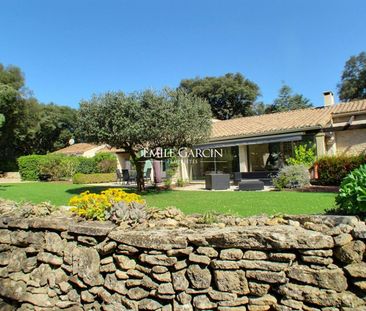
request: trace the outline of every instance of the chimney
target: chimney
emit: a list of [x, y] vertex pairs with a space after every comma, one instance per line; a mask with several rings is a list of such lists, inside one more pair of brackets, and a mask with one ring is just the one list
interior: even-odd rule
[[325, 91], [327, 92], [323, 92], [324, 100], [324, 105], [325, 107], [332, 106], [335, 104], [334, 99], [333, 92], [329, 91]]

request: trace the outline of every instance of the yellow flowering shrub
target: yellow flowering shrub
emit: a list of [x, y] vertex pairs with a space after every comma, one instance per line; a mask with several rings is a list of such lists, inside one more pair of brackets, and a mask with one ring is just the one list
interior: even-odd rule
[[119, 202], [131, 203], [135, 202], [140, 204], [144, 204], [145, 202], [141, 197], [141, 196], [134, 193], [127, 193], [123, 190], [114, 188], [110, 188], [98, 194], [87, 191], [80, 194], [81, 195], [73, 196], [69, 201], [69, 205], [72, 206], [71, 211], [83, 218], [90, 219], [101, 220], [105, 220], [106, 218], [105, 212], [109, 210], [113, 205]]

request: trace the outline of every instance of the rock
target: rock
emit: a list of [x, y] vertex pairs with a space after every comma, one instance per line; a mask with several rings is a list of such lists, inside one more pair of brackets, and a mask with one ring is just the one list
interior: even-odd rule
[[113, 263], [113, 257], [109, 257], [111, 256], [104, 258], [100, 260], [100, 264], [102, 265], [106, 265], [112, 263]]
[[215, 270], [214, 272], [214, 276], [216, 287], [221, 291], [226, 292], [230, 292], [240, 294], [244, 294], [244, 295], [249, 293], [249, 289], [247, 280], [245, 276], [245, 272], [241, 270], [235, 271], [227, 271]]
[[243, 307], [243, 305], [247, 304], [249, 300], [248, 297], [244, 296], [242, 297], [227, 301], [221, 301], [217, 304], [219, 304], [219, 306], [231, 307], [235, 307], [239, 306]]
[[116, 261], [117, 266], [121, 269], [126, 270], [135, 269], [136, 267], [136, 262], [134, 259], [130, 259], [129, 257], [122, 255], [114, 255], [114, 258]]
[[199, 265], [195, 264], [194, 265], [190, 265], [188, 269], [187, 270], [187, 274], [190, 281], [194, 289], [205, 289], [209, 287], [211, 283], [211, 275], [210, 271], [206, 268], [201, 268]]
[[168, 256], [176, 256], [174, 257], [182, 256], [186, 256], [190, 255], [193, 251], [193, 247], [186, 247], [188, 248], [180, 249], [176, 249], [168, 250], [167, 253]]
[[128, 279], [129, 277], [126, 271], [116, 270], [115, 274], [118, 279], [123, 280]]
[[76, 223], [71, 223], [68, 228], [68, 232], [80, 235], [93, 236], [107, 236], [111, 230], [116, 227], [114, 224], [106, 222], [88, 221], [84, 221], [86, 222]]
[[165, 255], [153, 255], [141, 254], [139, 258], [141, 261], [152, 265], [168, 266], [172, 266], [177, 262], [177, 258], [173, 257], [169, 257]]
[[231, 261], [217, 260], [213, 260], [211, 263], [211, 267], [214, 269], [232, 270], [236, 270], [240, 269], [240, 263], [237, 261]]
[[159, 282], [171, 282], [171, 276], [170, 272], [165, 272], [167, 273], [157, 274], [153, 273], [152, 276], [153, 278]]
[[145, 275], [141, 272], [137, 270], [136, 270], [131, 269], [127, 271], [127, 275], [132, 278], [143, 278], [144, 276]]
[[209, 290], [208, 294], [211, 299], [215, 301], [231, 301], [236, 299], [237, 297], [238, 296], [234, 293], [223, 292], [214, 290]]
[[0, 244], [10, 244], [11, 242], [11, 240], [10, 235], [11, 231], [6, 229], [0, 229]]
[[330, 250], [300, 250], [300, 253], [307, 256], [311, 256], [326, 257], [332, 257], [333, 255], [333, 250], [329, 249]]
[[158, 284], [152, 281], [149, 277], [145, 275], [142, 280], [140, 284], [146, 288], [151, 289], [156, 289], [158, 288]]
[[135, 287], [128, 290], [127, 295], [130, 299], [136, 300], [140, 300], [149, 296], [149, 292], [143, 289], [138, 287]]
[[165, 266], [155, 266], [153, 267], [152, 268], [152, 272], [155, 273], [161, 274], [165, 273], [169, 271], [167, 267]]
[[77, 275], [76, 275], [69, 277], [69, 282], [76, 285], [78, 287], [82, 289], [87, 288], [87, 287], [83, 282], [83, 281], [78, 278]]
[[323, 307], [356, 307], [364, 304], [363, 300], [359, 298], [355, 295], [353, 293], [347, 292], [338, 293], [333, 291], [327, 290], [321, 290], [315, 287], [307, 285], [300, 285], [288, 283], [279, 287], [279, 293], [288, 298]]
[[100, 255], [104, 256], [105, 255], [111, 254], [116, 249], [117, 245], [118, 244], [114, 241], [108, 241], [107, 239], [97, 245], [96, 248]]
[[248, 282], [250, 294], [254, 295], [255, 296], [263, 296], [268, 293], [269, 289], [270, 289], [270, 285], [269, 284], [253, 282]]
[[345, 266], [344, 268], [348, 273], [351, 277], [356, 278], [365, 278], [366, 280], [366, 263], [364, 262], [359, 262], [361, 263], [356, 263]]
[[202, 255], [198, 255], [191, 253], [189, 256], [189, 261], [196, 263], [197, 263], [205, 265], [209, 265], [211, 261], [210, 257]]
[[25, 251], [24, 251], [21, 249], [13, 249], [11, 253], [9, 258], [9, 262], [7, 268], [8, 272], [20, 272], [22, 269], [27, 258], [26, 255]]
[[218, 252], [213, 248], [211, 247], [207, 247], [201, 246], [197, 248], [196, 252], [199, 254], [204, 255], [211, 258], [216, 258], [218, 256]]
[[343, 263], [349, 264], [354, 263], [361, 262], [365, 251], [365, 245], [362, 241], [356, 240], [357, 241], [353, 241], [335, 249], [335, 254], [334, 252], [335, 257]]
[[125, 295], [127, 292], [127, 290], [124, 282], [120, 281], [118, 281], [116, 275], [114, 274], [107, 274], [105, 278], [104, 285], [104, 287], [114, 292], [116, 292], [122, 295]]
[[53, 307], [54, 305], [54, 304], [53, 300], [49, 298], [47, 294], [35, 294], [25, 293], [27, 294], [23, 295], [21, 300], [32, 304], [39, 307]]
[[179, 231], [176, 232], [172, 230], [160, 230], [156, 232], [152, 231], [140, 231], [136, 230], [132, 232], [120, 230], [116, 230], [109, 233], [109, 238], [118, 242], [122, 243], [136, 247], [148, 249], [162, 250], [181, 249], [187, 248], [187, 239], [178, 233]]
[[366, 239], [366, 224], [362, 222], [363, 223], [358, 223], [354, 228], [352, 233], [355, 238], [358, 239]]
[[90, 248], [75, 248], [73, 251], [73, 274], [77, 274], [84, 282], [86, 284], [92, 286], [102, 285], [104, 281], [103, 278], [100, 274], [100, 260], [98, 252], [94, 249]]
[[315, 285], [319, 287], [327, 289], [331, 289], [340, 292], [346, 290], [348, 286], [346, 277], [344, 275], [342, 269], [327, 269], [315, 270], [307, 266], [297, 265], [299, 266], [293, 266], [289, 271], [288, 276], [293, 279], [306, 284]]
[[218, 230], [202, 232], [199, 237], [194, 235], [187, 237], [193, 242], [197, 244], [206, 243], [214, 247], [225, 248], [240, 248], [261, 250], [266, 249], [270, 250], [275, 249], [285, 250], [286, 249], [325, 249], [334, 247], [334, 242], [332, 237], [318, 232], [304, 229], [300, 227], [294, 227], [286, 225], [278, 225], [276, 226], [272, 226], [270, 231], [267, 226], [254, 226], [234, 228], [230, 227]]
[[244, 268], [246, 270], [260, 270], [279, 271], [286, 271], [289, 266], [288, 263], [282, 263], [266, 261], [254, 260], [240, 260], [239, 262], [239, 266], [240, 268]]
[[166, 294], [175, 294], [175, 292], [171, 283], [163, 283], [159, 285], [158, 289], [158, 293], [161, 294], [165, 295]]
[[353, 239], [352, 235], [347, 233], [343, 233], [343, 234], [338, 235], [334, 237], [334, 242], [336, 246], [342, 246], [351, 242]]
[[225, 260], [238, 260], [242, 259], [243, 255], [243, 251], [239, 249], [225, 249], [220, 252], [220, 259]]
[[243, 255], [243, 259], [256, 260], [263, 260], [268, 259], [268, 254], [262, 251], [257, 251], [247, 250], [249, 251], [245, 251]]
[[117, 253], [122, 253], [130, 255], [131, 254], [135, 254], [139, 252], [139, 250], [135, 247], [128, 245], [123, 244], [119, 244], [118, 247]]
[[193, 306], [199, 310], [212, 310], [212, 309], [217, 307], [217, 304], [213, 302], [212, 303], [206, 295], [199, 295], [193, 298]]
[[27, 258], [23, 263], [22, 267], [22, 271], [25, 273], [29, 273], [35, 269], [37, 265], [37, 257], [29, 257], [31, 258]]
[[303, 256], [305, 255], [301, 256], [302, 261], [306, 263], [313, 264], [326, 265], [326, 266], [331, 264], [333, 263], [333, 259], [331, 258], [327, 258], [316, 256]]
[[77, 291], [74, 289], [70, 291], [69, 291], [67, 295], [68, 299], [73, 302], [77, 302], [81, 299], [80, 298]]
[[79, 236], [77, 237], [78, 243], [79, 241], [81, 245], [82, 244], [89, 246], [94, 246], [98, 244], [97, 238], [96, 240], [94, 237], [88, 236]]
[[54, 266], [60, 266], [63, 264], [63, 260], [62, 258], [55, 255], [49, 254], [51, 253], [40, 252], [37, 256], [37, 260], [41, 262], [50, 264]]
[[72, 219], [64, 217], [34, 217], [36, 218], [28, 219], [28, 223], [30, 228], [41, 229], [53, 230], [58, 231], [66, 231], [70, 223], [74, 222], [73, 221]]
[[56, 254], [60, 256], [62, 256], [65, 248], [65, 243], [57, 233], [51, 232], [46, 232], [44, 238], [45, 236], [45, 245], [44, 247], [48, 252]]
[[252, 305], [257, 305], [272, 306], [277, 304], [277, 300], [274, 296], [267, 294], [261, 297], [255, 298], [250, 298], [249, 300], [249, 304]]
[[291, 299], [283, 299], [281, 300], [281, 304], [282, 304], [291, 308], [298, 310], [302, 310], [303, 307], [303, 303], [302, 302]]
[[188, 294], [184, 292], [182, 292], [177, 295], [177, 299], [180, 303], [184, 305], [184, 304], [188, 304], [190, 303], [192, 299], [191, 295]]
[[353, 284], [362, 291], [365, 292], [366, 292], [366, 281], [354, 281]]
[[63, 293], [68, 293], [72, 288], [72, 286], [67, 282], [65, 281], [58, 284], [58, 285], [60, 289]]
[[156, 310], [162, 307], [162, 306], [159, 302], [146, 298], [142, 300], [138, 303], [138, 310]]
[[272, 284], [273, 283], [278, 283], [283, 284], [281, 283], [286, 283], [287, 279], [286, 278], [285, 272], [282, 271], [280, 272], [260, 271], [252, 270], [248, 270], [246, 273], [247, 278], [265, 282]]
[[0, 266], [7, 266], [9, 263], [10, 258], [11, 254], [11, 252], [7, 251], [9, 252], [0, 252]]
[[296, 259], [296, 255], [292, 253], [270, 253], [269, 257], [270, 259], [271, 260], [281, 262], [291, 262], [295, 260]]
[[116, 270], [116, 265], [115, 267], [114, 263], [110, 263], [106, 265], [102, 265], [100, 268], [100, 272], [105, 273], [111, 272], [115, 272]]
[[180, 270], [180, 271], [172, 273], [172, 280], [173, 286], [176, 291], [184, 291], [189, 287], [189, 283], [185, 275], [186, 275], [186, 270]]
[[174, 264], [174, 269], [176, 270], [180, 270], [185, 268], [188, 267], [188, 262], [185, 258], [184, 260], [178, 261], [178, 262]]
[[0, 279], [0, 297], [2, 297], [18, 301], [22, 300], [23, 298], [26, 294], [26, 284], [23, 282], [18, 282], [8, 279]]

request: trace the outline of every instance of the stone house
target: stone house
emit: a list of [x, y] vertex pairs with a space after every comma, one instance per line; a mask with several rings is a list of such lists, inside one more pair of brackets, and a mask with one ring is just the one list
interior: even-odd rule
[[195, 147], [202, 149], [218, 149], [222, 155], [216, 158], [204, 157], [189, 159], [182, 159], [179, 173], [181, 178], [192, 180], [203, 180], [206, 171], [221, 171], [226, 173], [241, 172], [245, 173], [252, 172], [264, 172], [275, 168], [271, 162], [271, 155], [275, 155], [283, 164], [287, 158], [293, 155], [294, 147], [301, 143], [309, 143], [316, 146], [316, 156], [331, 155], [348, 155], [366, 152], [366, 100], [360, 100], [344, 103], [335, 104], [332, 92], [324, 92], [324, 106], [285, 112], [239, 118], [213, 122], [211, 138], [208, 142]]
[[82, 156], [88, 158], [94, 157], [97, 153], [104, 152], [116, 152], [116, 148], [111, 148], [110, 146], [106, 144], [98, 145], [87, 143], [76, 143], [56, 151], [53, 153], [63, 154], [71, 156]]

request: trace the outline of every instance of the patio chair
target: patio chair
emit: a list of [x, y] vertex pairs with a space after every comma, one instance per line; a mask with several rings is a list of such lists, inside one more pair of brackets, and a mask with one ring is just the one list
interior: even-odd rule
[[128, 169], [122, 169], [122, 181], [126, 183], [127, 184], [129, 184], [130, 180], [130, 176], [129, 171]]
[[123, 179], [123, 176], [120, 169], [116, 169], [116, 178], [117, 178], [116, 182], [118, 183], [118, 182], [122, 183]]

